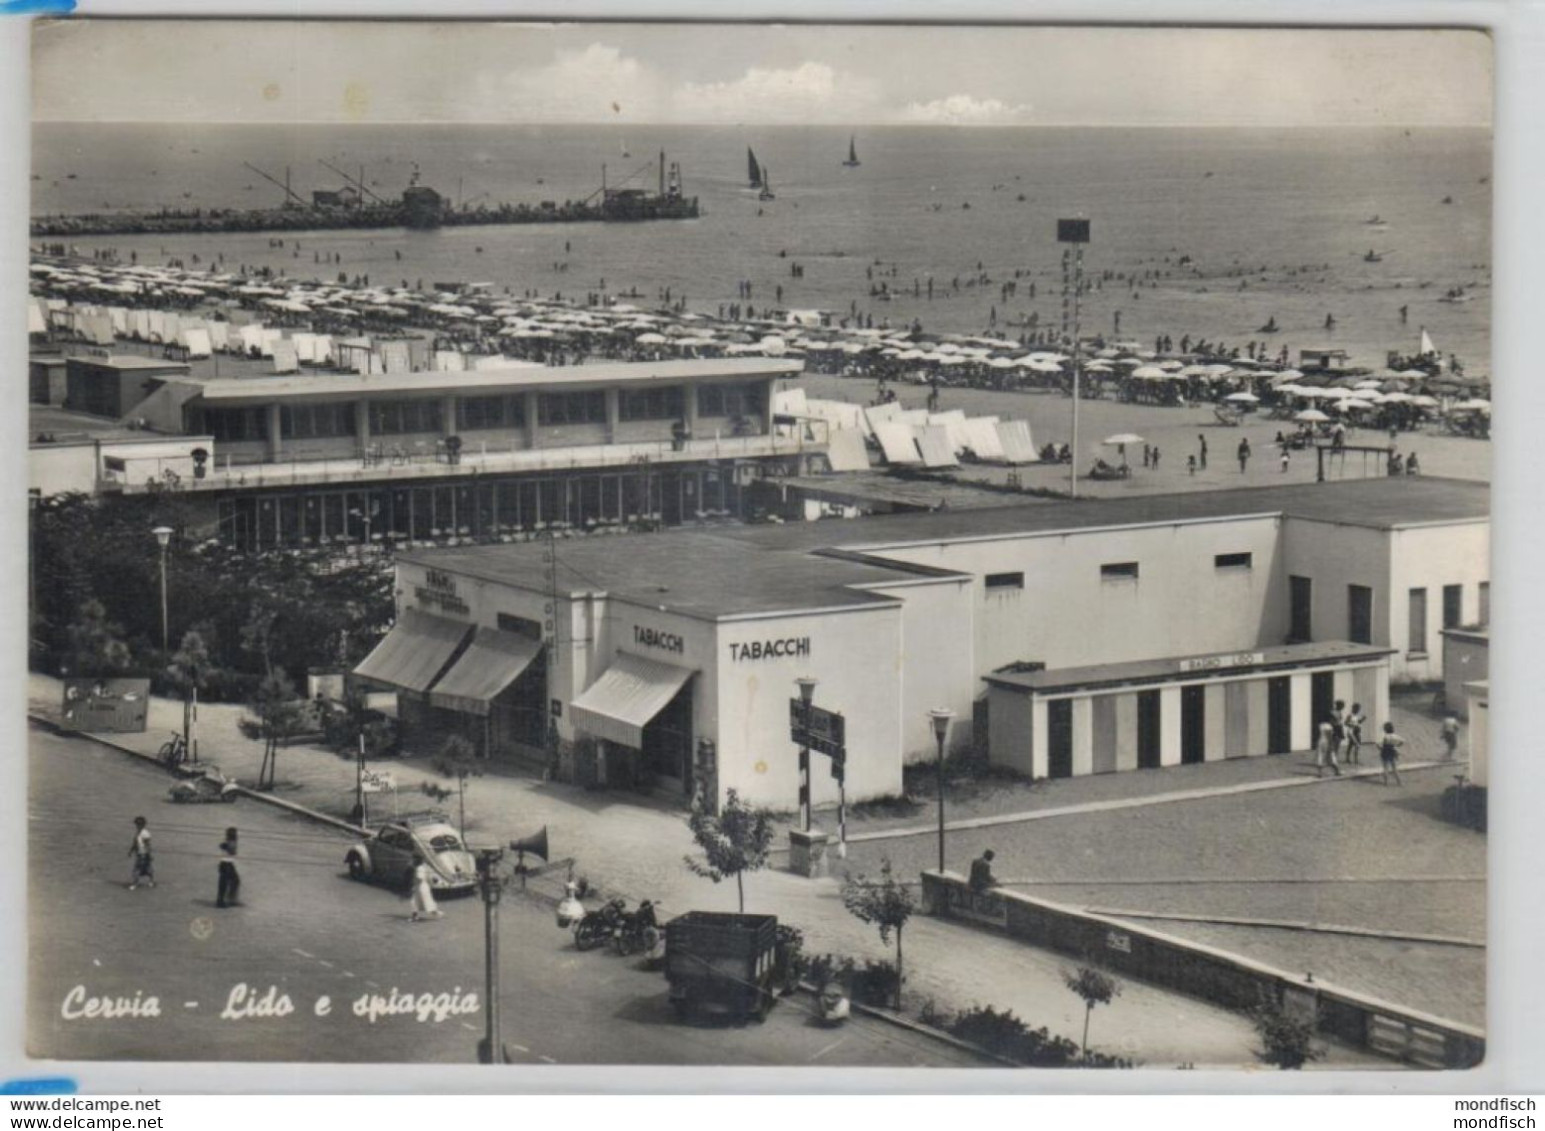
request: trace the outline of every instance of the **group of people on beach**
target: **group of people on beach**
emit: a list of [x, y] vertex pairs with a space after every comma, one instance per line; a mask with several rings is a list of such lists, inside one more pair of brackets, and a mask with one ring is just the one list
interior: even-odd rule
[[[1361, 703], [1353, 703], [1349, 709], [1344, 700], [1335, 700], [1332, 710], [1318, 723], [1315, 750], [1316, 777], [1323, 777], [1327, 768], [1338, 778], [1342, 773], [1341, 765], [1354, 766], [1360, 765], [1360, 750], [1365, 745], [1364, 728], [1367, 721]], [[1396, 786], [1402, 785], [1398, 770], [1400, 751], [1407, 740], [1397, 733], [1393, 722], [1385, 721], [1375, 743], [1379, 754], [1381, 771], [1381, 783], [1387, 786], [1392, 779]], [[1439, 729], [1445, 749], [1444, 760], [1451, 761], [1456, 757], [1459, 728], [1458, 719], [1449, 713]]]

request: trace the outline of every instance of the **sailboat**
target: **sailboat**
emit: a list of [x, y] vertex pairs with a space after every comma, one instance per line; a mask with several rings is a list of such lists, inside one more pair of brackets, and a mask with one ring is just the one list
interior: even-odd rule
[[749, 188], [758, 189], [763, 186], [763, 178], [762, 169], [749, 146], [747, 151], [749, 170], [748, 174], [749, 180]]
[[843, 162], [843, 166], [851, 168], [859, 167], [861, 164], [856, 155], [856, 148], [854, 138], [850, 134], [850, 145], [848, 158]]
[[760, 181], [761, 187], [758, 198], [763, 201], [770, 201], [776, 198], [771, 188], [767, 167], [763, 165], [760, 171]]
[[631, 157], [625, 138], [621, 145], [621, 154], [622, 158], [627, 159]]

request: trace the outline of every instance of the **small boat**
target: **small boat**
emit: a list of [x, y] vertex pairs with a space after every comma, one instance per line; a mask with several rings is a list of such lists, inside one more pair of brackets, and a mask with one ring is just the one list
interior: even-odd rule
[[627, 159], [631, 157], [626, 141], [624, 140], [621, 146], [621, 154], [622, 158]]
[[1382, 219], [1377, 213], [1363, 222], [1368, 226], [1387, 226], [1387, 222]]
[[1442, 199], [1441, 203], [1446, 205], [1450, 205], [1454, 203], [1453, 197], [1451, 196], [1446, 196]]
[[758, 189], [763, 188], [763, 171], [756, 158], [753, 149], [747, 148], [749, 188]]
[[77, 174], [73, 173], [66, 174], [66, 179], [71, 180], [77, 179]]
[[767, 167], [763, 165], [760, 171], [760, 191], [758, 195], [758, 199], [764, 201], [770, 201], [775, 199], [775, 195], [771, 189]]
[[1266, 323], [1258, 328], [1257, 333], [1277, 333], [1279, 328], [1273, 315]]
[[1363, 262], [1374, 263], [1381, 262], [1383, 257], [1372, 249], [1370, 249], [1363, 258]]
[[856, 155], [856, 149], [854, 137], [850, 134], [850, 144], [848, 158], [842, 163], [844, 167], [852, 168], [857, 167], [861, 164]]

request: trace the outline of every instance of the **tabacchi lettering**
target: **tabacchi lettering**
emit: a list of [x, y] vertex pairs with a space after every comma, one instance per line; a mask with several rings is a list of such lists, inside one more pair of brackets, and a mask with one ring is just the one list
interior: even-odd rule
[[634, 640], [638, 644], [680, 654], [684, 652], [684, 639], [678, 634], [667, 632], [648, 627], [634, 625]]
[[801, 637], [754, 641], [747, 643], [731, 642], [729, 646], [732, 660], [736, 662], [751, 661], [774, 658], [808, 657], [811, 651], [810, 637]]

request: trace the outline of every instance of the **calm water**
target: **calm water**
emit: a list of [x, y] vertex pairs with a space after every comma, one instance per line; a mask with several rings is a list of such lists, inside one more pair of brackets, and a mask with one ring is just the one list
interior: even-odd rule
[[[736, 299], [739, 280], [752, 281], [754, 305], [770, 304], [780, 283], [785, 306], [861, 312], [942, 331], [982, 331], [994, 307], [1000, 323], [1036, 312], [1045, 326], [1060, 319], [1058, 216], [1084, 215], [1094, 224], [1088, 272], [1171, 272], [1139, 290], [1108, 282], [1085, 305], [1084, 328], [1110, 332], [1119, 309], [1123, 336], [1149, 341], [1162, 331], [1242, 344], [1274, 316], [1273, 348], [1330, 345], [1348, 349], [1360, 364], [1382, 365], [1386, 349], [1415, 350], [1420, 325], [1473, 373], [1489, 372], [1491, 138], [1487, 130], [1298, 130], [864, 129], [857, 134], [861, 168], [844, 169], [848, 132], [813, 128], [614, 128], [151, 126], [55, 124], [35, 128], [33, 212], [162, 207], [273, 207], [283, 193], [242, 166], [246, 160], [283, 180], [287, 164], [297, 192], [341, 184], [320, 160], [358, 172], [384, 197], [400, 193], [417, 163], [424, 180], [455, 201], [530, 202], [584, 198], [607, 180], [653, 187], [658, 150], [682, 165], [687, 193], [698, 196], [706, 213], [699, 221], [640, 225], [504, 226], [439, 231], [299, 234], [300, 249], [271, 250], [262, 236], [83, 238], [76, 246], [137, 249], [142, 262], [224, 253], [226, 266], [265, 264], [299, 277], [369, 274], [373, 283], [479, 280], [544, 294], [637, 288], [652, 299], [664, 286], [705, 312]], [[762, 205], [746, 186], [746, 145], [767, 165], [777, 200]], [[878, 261], [875, 278], [905, 292], [892, 301], [871, 300], [866, 269]], [[1467, 304], [1438, 301], [1456, 284], [1475, 288]], [[1017, 296], [1002, 300], [997, 283], [1025, 271]], [[342, 254], [340, 266], [314, 266], [316, 251]], [[980, 261], [992, 284], [966, 287]], [[935, 299], [910, 294], [933, 276]], [[790, 261], [804, 265], [804, 278], [790, 278]]]

